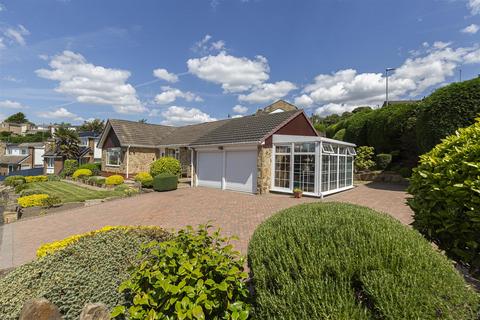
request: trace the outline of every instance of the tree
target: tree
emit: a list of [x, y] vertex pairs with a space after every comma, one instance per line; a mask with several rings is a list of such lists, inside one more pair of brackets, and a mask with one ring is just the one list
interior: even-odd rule
[[147, 123], [147, 119], [143, 118], [137, 121], [140, 123], [145, 123], [143, 124]]
[[54, 136], [56, 143], [62, 154], [68, 159], [77, 159], [79, 156], [80, 147], [79, 149], [80, 140], [77, 132], [65, 126], [61, 126], [55, 131]]
[[88, 131], [94, 132], [94, 133], [98, 134], [102, 132], [104, 128], [105, 124], [103, 120], [98, 119], [94, 119], [90, 121], [84, 121], [84, 123], [80, 126], [79, 130], [83, 132]]
[[5, 122], [18, 123], [25, 123], [29, 122], [24, 113], [23, 112], [19, 112], [9, 116], [6, 120], [5, 118]]

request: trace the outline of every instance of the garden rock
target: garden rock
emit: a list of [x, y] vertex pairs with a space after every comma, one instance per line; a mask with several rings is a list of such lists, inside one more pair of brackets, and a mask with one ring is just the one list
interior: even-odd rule
[[62, 317], [57, 306], [52, 303], [43, 297], [39, 299], [32, 299], [26, 302], [23, 307], [20, 315], [19, 320], [62, 320]]
[[111, 319], [109, 310], [108, 309], [106, 305], [102, 303], [90, 303], [86, 305], [85, 305], [80, 315], [80, 320], [109, 320]]

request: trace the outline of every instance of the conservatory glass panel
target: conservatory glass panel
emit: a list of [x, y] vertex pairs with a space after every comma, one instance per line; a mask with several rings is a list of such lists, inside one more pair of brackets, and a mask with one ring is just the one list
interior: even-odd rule
[[339, 188], [341, 188], [345, 187], [346, 183], [346, 157], [342, 156], [340, 157], [339, 158]]
[[346, 166], [346, 185], [348, 186], [352, 186], [353, 184], [353, 172], [352, 167], [353, 161], [353, 157], [347, 157]]
[[314, 193], [315, 183], [315, 154], [303, 154], [299, 155], [294, 155], [294, 188], [299, 188], [306, 192]]
[[290, 172], [291, 154], [275, 154], [275, 179], [274, 183], [275, 187], [281, 188], [285, 188], [290, 189]]
[[315, 151], [315, 143], [295, 143], [294, 148], [295, 153], [314, 153]]
[[322, 152], [325, 153], [334, 153], [334, 150], [332, 145], [331, 144], [323, 143], [322, 146]]
[[356, 155], [356, 151], [355, 148], [351, 147], [349, 147], [347, 148], [348, 154], [353, 156]]
[[328, 155], [323, 155], [322, 158], [321, 178], [321, 190], [322, 192], [330, 190], [329, 189], [329, 180], [328, 182], [329, 174], [329, 170], [330, 156]]
[[290, 154], [291, 147], [289, 146], [276, 146], [276, 149], [275, 150], [277, 154]]
[[337, 170], [338, 162], [337, 164], [338, 156], [334, 155], [333, 155], [331, 156], [330, 157], [330, 183], [329, 188], [330, 190], [337, 189]]

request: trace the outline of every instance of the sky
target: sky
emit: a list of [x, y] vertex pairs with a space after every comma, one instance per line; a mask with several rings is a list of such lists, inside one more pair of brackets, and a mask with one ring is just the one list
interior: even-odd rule
[[24, 112], [30, 120], [39, 123], [71, 122], [80, 123], [94, 118], [145, 119], [151, 123], [177, 126], [246, 115], [279, 99], [283, 99], [320, 116], [349, 111], [358, 106], [380, 106], [385, 99], [385, 68], [397, 68], [389, 73], [389, 99], [418, 99], [449, 83], [474, 78], [480, 74], [480, 0], [217, 0], [10, 0], [0, 0], [0, 119], [19, 111]]

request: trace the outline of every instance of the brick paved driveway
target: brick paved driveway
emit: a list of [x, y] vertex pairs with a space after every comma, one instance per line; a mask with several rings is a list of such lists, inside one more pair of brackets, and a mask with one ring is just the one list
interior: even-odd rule
[[[37, 248], [44, 243], [62, 239], [68, 236], [97, 229], [107, 225], [157, 225], [168, 229], [201, 224], [210, 221], [214, 226], [220, 227], [226, 235], [237, 235], [240, 239], [235, 244], [240, 251], [246, 253], [248, 241], [257, 225], [277, 211], [300, 203], [322, 201], [315, 198], [294, 199], [290, 196], [274, 194], [261, 196], [204, 188], [184, 188], [172, 192], [164, 193], [151, 193], [58, 213], [20, 221], [0, 227], [0, 236], [3, 235], [0, 245], [0, 269], [17, 266], [33, 259]], [[407, 224], [411, 222], [411, 211], [404, 203], [406, 194], [401, 187], [393, 185], [374, 183], [376, 184], [361, 185], [352, 190], [326, 197], [323, 201], [343, 201], [362, 205], [386, 212]]]

